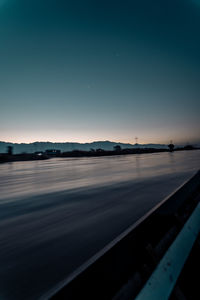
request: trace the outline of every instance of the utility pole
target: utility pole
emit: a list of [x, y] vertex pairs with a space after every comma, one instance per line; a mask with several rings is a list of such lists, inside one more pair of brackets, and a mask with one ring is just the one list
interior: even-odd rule
[[138, 144], [138, 137], [135, 137], [136, 144]]

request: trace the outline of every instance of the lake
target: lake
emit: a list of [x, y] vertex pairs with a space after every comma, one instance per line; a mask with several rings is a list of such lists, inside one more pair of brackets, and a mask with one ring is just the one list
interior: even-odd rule
[[48, 160], [4, 163], [0, 165], [0, 280], [0, 299], [38, 299], [64, 279], [72, 272], [98, 251], [186, 181], [200, 169], [200, 150], [163, 153], [83, 158], [55, 158]]

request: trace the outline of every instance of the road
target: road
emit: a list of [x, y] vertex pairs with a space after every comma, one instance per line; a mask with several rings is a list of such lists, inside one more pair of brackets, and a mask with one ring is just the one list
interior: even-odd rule
[[133, 155], [94, 158], [57, 158], [45, 161], [21, 162], [7, 163], [0, 165], [0, 299], [37, 299], [65, 278], [78, 267], [162, 200], [192, 176], [200, 168], [200, 150], [169, 153], [164, 153]]

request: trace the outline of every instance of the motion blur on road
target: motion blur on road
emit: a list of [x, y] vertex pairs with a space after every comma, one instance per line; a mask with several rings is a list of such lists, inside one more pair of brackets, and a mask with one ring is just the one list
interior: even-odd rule
[[16, 162], [0, 164], [0, 299], [38, 299], [52, 288], [98, 251], [186, 181], [200, 168], [200, 150], [163, 153], [91, 158], [55, 158], [43, 161]]

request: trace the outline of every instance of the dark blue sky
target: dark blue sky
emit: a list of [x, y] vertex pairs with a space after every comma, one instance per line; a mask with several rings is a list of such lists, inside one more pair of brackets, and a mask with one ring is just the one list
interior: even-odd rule
[[113, 1], [75, 0], [0, 0], [0, 140], [17, 142], [44, 141], [73, 141], [86, 142], [96, 140], [110, 140], [135, 143], [134, 137], [138, 135], [140, 143], [157, 142], [168, 143], [172, 138], [175, 143], [200, 141], [199, 115], [200, 107], [200, 1], [196, 0], [150, 0], [117, 0]]

